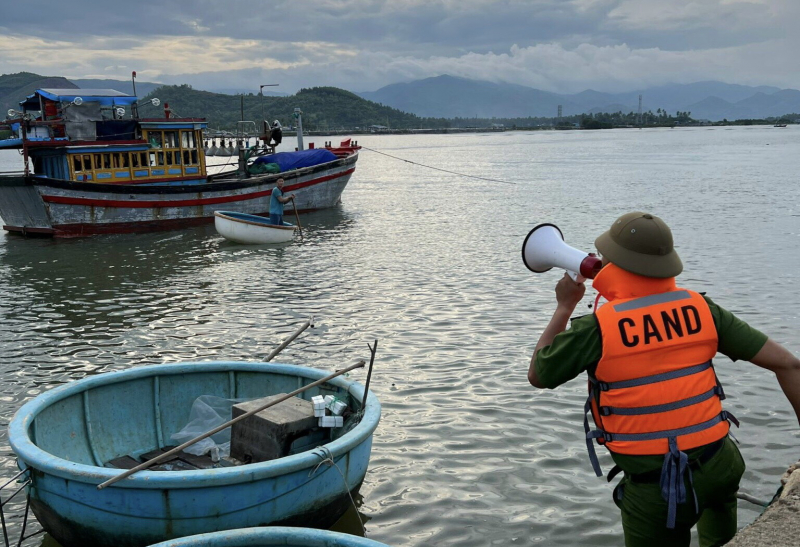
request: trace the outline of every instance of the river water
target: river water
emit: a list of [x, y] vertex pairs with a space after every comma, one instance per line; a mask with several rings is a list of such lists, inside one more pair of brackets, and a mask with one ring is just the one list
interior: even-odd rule
[[[595, 477], [587, 460], [582, 427], [583, 377], [553, 391], [535, 391], [525, 379], [532, 349], [554, 309], [554, 287], [561, 273], [531, 274], [522, 263], [519, 249], [532, 226], [545, 221], [559, 225], [570, 245], [587, 250], [616, 217], [630, 210], [651, 211], [670, 223], [685, 269], [678, 282], [702, 292], [798, 353], [800, 193], [800, 126], [782, 129], [769, 127], [705, 128], [359, 137], [360, 145], [435, 168], [503, 181], [493, 182], [449, 174], [364, 150], [339, 208], [301, 216], [305, 240], [285, 246], [240, 246], [225, 241], [209, 226], [145, 235], [114, 235], [72, 240], [38, 240], [0, 234], [0, 476], [11, 477], [16, 469], [4, 427], [23, 402], [57, 385], [97, 373], [156, 363], [202, 360], [260, 360], [309, 316], [317, 323], [275, 360], [330, 370], [369, 356], [368, 343], [379, 340], [372, 386], [384, 408], [358, 508], [371, 538], [393, 546], [621, 545], [621, 526], [608, 483]], [[725, 405], [743, 422], [737, 433], [748, 467], [741, 488], [761, 498], [772, 497], [784, 468], [797, 460], [798, 424], [773, 375], [752, 365], [718, 356], [716, 369], [729, 397]], [[740, 527], [758, 516], [755, 506], [739, 502]], [[19, 167], [17, 152], [1, 152], [0, 171]], [[349, 532], [356, 529], [355, 513], [336, 527]], [[590, 289], [577, 311], [587, 314], [594, 291]], [[54, 540], [39, 537], [28, 544], [54, 546]], [[611, 459], [603, 453], [601, 463], [607, 471]]]

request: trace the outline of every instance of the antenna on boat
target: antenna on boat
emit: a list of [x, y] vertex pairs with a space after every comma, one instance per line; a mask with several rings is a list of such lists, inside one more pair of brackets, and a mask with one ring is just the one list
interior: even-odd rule
[[137, 119], [139, 115], [138, 108], [151, 104], [154, 106], [158, 107], [161, 103], [160, 99], [156, 98], [151, 99], [141, 104], [135, 103], [132, 107], [132, 111], [136, 114], [134, 114]]
[[[132, 71], [132, 82], [133, 96], [137, 98], [138, 101], [135, 85], [136, 71]], [[136, 102], [135, 100], [132, 106], [132, 117], [134, 118], [138, 118], [138, 112]]]
[[64, 104], [62, 102], [61, 110], [62, 112], [68, 108], [68, 107], [75, 106], [79, 106], [83, 104], [83, 100], [81, 96], [76, 96], [71, 102]]

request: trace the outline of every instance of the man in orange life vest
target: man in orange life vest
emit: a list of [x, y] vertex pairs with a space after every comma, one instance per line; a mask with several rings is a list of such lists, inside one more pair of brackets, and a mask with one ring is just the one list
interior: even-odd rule
[[676, 286], [675, 277], [683, 270], [669, 228], [660, 218], [638, 211], [621, 216], [595, 243], [604, 264], [592, 284], [607, 301], [592, 314], [569, 321], [586, 288], [565, 275], [556, 286], [557, 309], [537, 343], [528, 372], [529, 383], [538, 388], [554, 388], [587, 371], [589, 394], [584, 413], [591, 413], [596, 429], [591, 429], [587, 418], [584, 423], [591, 462], [598, 476], [602, 475], [594, 450], [594, 442], [607, 446], [616, 465], [608, 477], [625, 472], [612, 497], [621, 510], [626, 546], [689, 546], [691, 528], [697, 524], [701, 547], [724, 545], [737, 531], [735, 494], [745, 466], [736, 444], [728, 437], [729, 425], [738, 421], [721, 407], [724, 394], [710, 361], [718, 351], [734, 360], [743, 359], [774, 372], [795, 413], [800, 417], [800, 360], [782, 346], [699, 293]]

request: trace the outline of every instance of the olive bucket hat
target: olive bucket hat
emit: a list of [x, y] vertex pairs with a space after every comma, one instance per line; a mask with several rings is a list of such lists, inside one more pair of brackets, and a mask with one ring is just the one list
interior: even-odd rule
[[610, 229], [598, 237], [595, 242], [596, 247], [601, 254], [610, 261], [626, 271], [653, 278], [667, 278], [677, 276], [683, 270], [683, 265], [673, 246], [673, 237], [670, 229], [663, 220], [651, 214], [640, 212], [632, 212], [619, 217], [613, 224]]

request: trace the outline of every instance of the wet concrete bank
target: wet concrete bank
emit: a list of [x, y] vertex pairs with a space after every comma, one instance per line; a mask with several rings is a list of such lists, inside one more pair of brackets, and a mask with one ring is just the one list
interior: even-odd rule
[[727, 545], [731, 547], [786, 547], [800, 545], [800, 460], [788, 469], [781, 479], [783, 487], [780, 497], [769, 506], [762, 515], [751, 524], [741, 530]]

